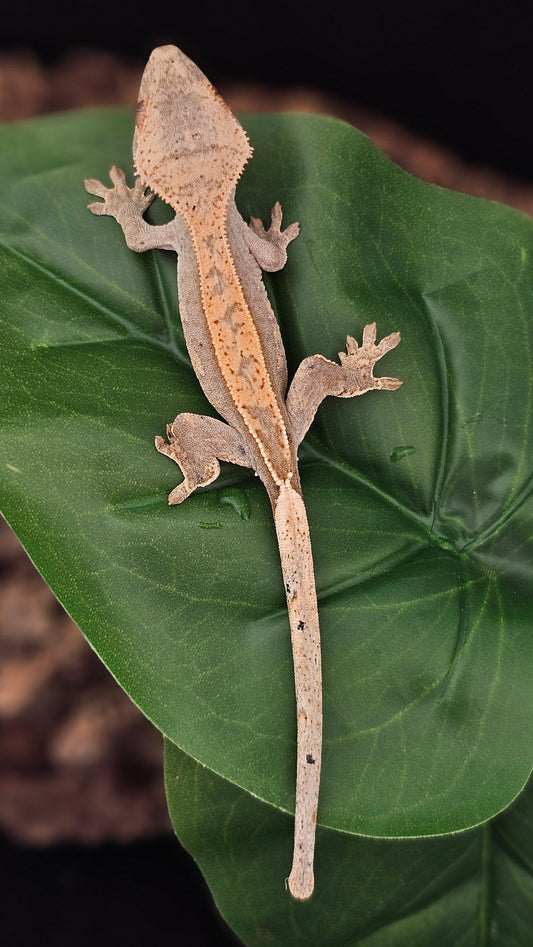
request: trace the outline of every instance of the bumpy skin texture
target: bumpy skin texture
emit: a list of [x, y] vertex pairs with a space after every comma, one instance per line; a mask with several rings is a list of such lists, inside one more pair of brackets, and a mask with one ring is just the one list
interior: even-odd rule
[[[170, 504], [182, 503], [192, 491], [217, 479], [220, 459], [255, 469], [264, 484], [272, 505], [288, 608], [294, 664], [297, 716], [296, 806], [293, 865], [287, 884], [293, 897], [309, 898], [314, 888], [313, 860], [320, 777], [322, 736], [322, 687], [319, 623], [309, 530], [298, 474], [296, 452], [324, 396], [352, 397], [373, 389], [395, 389], [402, 383], [394, 378], [373, 378], [373, 365], [400, 341], [396, 332], [376, 344], [376, 325], [365, 326], [362, 347], [350, 335], [339, 365], [315, 354], [300, 364], [288, 392], [286, 359], [279, 328], [262, 283], [261, 270], [279, 271], [286, 262], [288, 244], [300, 233], [296, 222], [283, 231], [281, 206], [275, 203], [269, 230], [253, 217], [248, 226], [241, 218], [234, 203], [235, 186], [252, 151], [244, 131], [200, 70], [178, 49], [169, 45], [153, 51], [141, 82], [133, 153], [138, 177], [135, 187], [128, 188], [122, 170], [111, 169], [112, 189], [95, 180], [85, 181], [88, 192], [104, 199], [88, 206], [94, 214], [114, 216], [122, 228], [129, 248], [138, 252], [159, 247], [177, 252], [180, 313], [188, 351], [202, 389], [226, 423], [212, 418], [180, 413], [167, 428], [167, 441], [157, 436], [156, 448], [180, 465], [184, 480], [169, 495]], [[155, 193], [172, 206], [177, 216], [164, 226], [151, 226], [142, 218]]]

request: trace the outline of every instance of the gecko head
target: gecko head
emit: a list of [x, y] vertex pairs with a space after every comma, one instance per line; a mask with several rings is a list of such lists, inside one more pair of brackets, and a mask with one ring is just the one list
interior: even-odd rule
[[150, 56], [141, 82], [133, 148], [135, 166], [142, 182], [185, 216], [188, 207], [196, 206], [204, 200], [209, 202], [229, 199], [252, 151], [244, 130], [199, 68], [175, 46], [164, 46], [155, 49]]

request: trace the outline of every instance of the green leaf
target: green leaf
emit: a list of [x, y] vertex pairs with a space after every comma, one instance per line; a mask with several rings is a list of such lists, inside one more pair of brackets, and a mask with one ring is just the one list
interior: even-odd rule
[[166, 740], [165, 761], [167, 796], [171, 816], [180, 841], [192, 854], [204, 874], [222, 916], [249, 947], [319, 944], [323, 947], [477, 947], [531, 947], [531, 919], [533, 915], [533, 782], [507, 812], [481, 827], [461, 834], [433, 839], [381, 840], [360, 838], [326, 829], [318, 828], [315, 866], [316, 890], [308, 902], [295, 902], [282, 885], [291, 864], [293, 824], [289, 816], [263, 803], [196, 763]]
[[[364, 323], [377, 320], [379, 336], [401, 329], [402, 343], [384, 362], [381, 372], [403, 378], [402, 389], [324, 403], [300, 455], [315, 558], [324, 652], [325, 736], [320, 822], [329, 827], [378, 837], [445, 833], [479, 824], [508, 805], [528, 779], [533, 758], [533, 716], [530, 618], [532, 601], [533, 222], [507, 208], [431, 187], [404, 174], [352, 127], [315, 116], [271, 116], [246, 121], [256, 152], [238, 188], [242, 214], [264, 217], [279, 198], [287, 223], [298, 218], [303, 233], [290, 247], [288, 266], [267, 279], [293, 370], [303, 356], [319, 352], [334, 359], [349, 333], [360, 337]], [[257, 797], [288, 812], [294, 807], [295, 712], [288, 625], [270, 508], [262, 485], [244, 469], [225, 467], [219, 481], [170, 510], [165, 496], [180, 478], [179, 469], [154, 451], [153, 438], [181, 410], [212, 414], [188, 362], [177, 312], [173, 254], [133, 254], [114, 221], [87, 213], [83, 177], [105, 177], [112, 162], [130, 168], [131, 117], [115, 110], [56, 116], [2, 129], [0, 168], [1, 389], [0, 493], [2, 509], [46, 579], [121, 684], [156, 725], [189, 755]]]

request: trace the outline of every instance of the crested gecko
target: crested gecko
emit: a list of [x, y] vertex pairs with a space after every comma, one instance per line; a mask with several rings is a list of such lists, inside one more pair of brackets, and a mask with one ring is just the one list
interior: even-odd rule
[[[289, 892], [297, 899], [309, 898], [314, 888], [313, 864], [322, 749], [322, 685], [319, 622], [310, 536], [297, 465], [297, 449], [325, 396], [348, 398], [376, 389], [395, 389], [402, 383], [396, 378], [373, 378], [373, 365], [400, 341], [399, 333], [392, 333], [377, 344], [375, 323], [364, 327], [362, 345], [348, 335], [346, 351], [339, 353], [340, 365], [318, 354], [302, 360], [287, 391], [287, 367], [281, 334], [262, 281], [262, 270], [279, 271], [286, 262], [288, 244], [300, 233], [297, 222], [283, 229], [280, 203], [274, 205], [268, 230], [256, 217], [246, 224], [235, 207], [235, 187], [253, 151], [242, 127], [199, 68], [175, 46], [164, 46], [153, 50], [141, 81], [133, 147], [137, 179], [134, 188], [127, 187], [124, 173], [114, 166], [110, 172], [113, 188], [91, 179], [84, 182], [88, 193], [104, 199], [88, 205], [93, 214], [114, 216], [123, 230], [128, 247], [139, 252], [157, 248], [175, 251], [178, 256], [178, 287], [180, 315], [190, 359], [205, 395], [224, 420], [182, 412], [167, 427], [167, 440], [157, 436], [156, 449], [179, 464], [184, 479], [169, 495], [169, 504], [181, 504], [196, 488], [212, 483], [220, 473], [219, 460], [252, 468], [264, 483], [273, 511], [290, 624], [297, 711], [296, 793], [293, 862], [288, 881]], [[172, 206], [176, 216], [165, 225], [151, 225], [142, 217], [156, 195]]]

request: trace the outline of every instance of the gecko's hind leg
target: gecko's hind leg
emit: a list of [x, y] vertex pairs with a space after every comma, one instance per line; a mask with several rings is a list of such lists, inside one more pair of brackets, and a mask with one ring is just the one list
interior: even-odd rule
[[214, 418], [186, 413], [177, 416], [173, 422], [167, 426], [168, 443], [161, 437], [156, 437], [155, 444], [158, 451], [174, 460], [180, 467], [184, 477], [183, 481], [169, 494], [168, 500], [169, 504], [180, 504], [198, 487], [209, 485], [218, 477], [220, 470], [219, 460], [225, 461], [252, 468], [253, 464], [237, 430], [225, 423]]
[[375, 363], [400, 342], [400, 333], [394, 332], [376, 344], [376, 324], [372, 323], [364, 326], [362, 346], [351, 336], [347, 336], [347, 351], [339, 353], [340, 365], [331, 361], [320, 355], [309, 356], [302, 361], [295, 374], [287, 395], [286, 404], [295, 443], [299, 444], [307, 431], [321, 402], [328, 396], [348, 398], [363, 394], [371, 390], [394, 390], [402, 384], [399, 379], [388, 377], [373, 377]]

